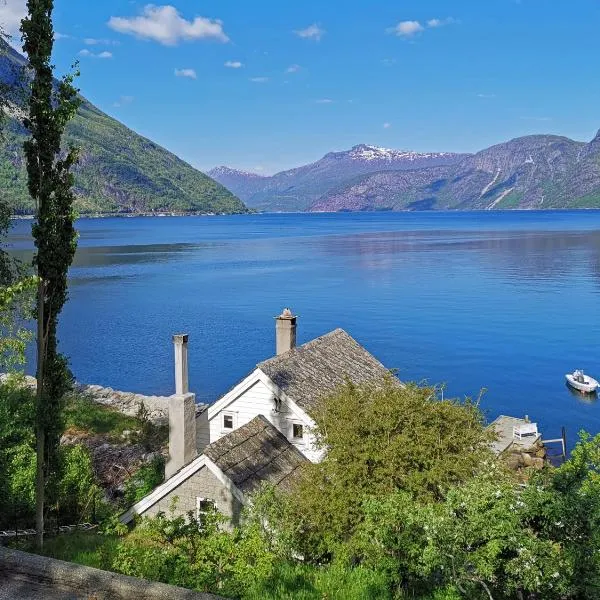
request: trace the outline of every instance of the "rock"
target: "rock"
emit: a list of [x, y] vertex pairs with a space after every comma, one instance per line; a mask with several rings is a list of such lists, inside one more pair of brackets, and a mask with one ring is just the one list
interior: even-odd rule
[[522, 467], [522, 461], [520, 455], [521, 454], [513, 453], [506, 458], [506, 464], [510, 470], [517, 470], [521, 465]]
[[546, 457], [547, 453], [546, 449], [543, 447], [541, 448], [535, 452], [535, 457], [543, 459]]
[[540, 470], [544, 468], [545, 463], [543, 458], [537, 457], [533, 458], [532, 459], [532, 465], [536, 470]]
[[523, 452], [521, 455], [522, 461], [525, 467], [529, 467], [533, 465], [533, 458], [530, 454]]

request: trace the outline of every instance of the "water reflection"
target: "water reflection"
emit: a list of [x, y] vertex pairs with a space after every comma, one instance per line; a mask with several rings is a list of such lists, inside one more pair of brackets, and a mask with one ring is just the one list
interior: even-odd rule
[[589, 393], [585, 393], [575, 389], [565, 383], [565, 385], [572, 397], [578, 401], [584, 404], [592, 405], [596, 403], [598, 399], [598, 395], [597, 392]]
[[469, 262], [473, 256], [488, 269], [502, 272], [509, 277], [527, 281], [560, 279], [586, 273], [595, 277], [600, 285], [600, 231], [568, 232], [555, 231], [505, 232], [488, 231], [478, 232], [452, 231], [443, 230], [435, 232], [424, 232], [420, 231], [368, 233], [346, 236], [327, 236], [319, 240], [321, 252], [328, 256], [357, 258], [356, 266], [364, 268], [369, 271], [373, 269], [388, 269], [399, 263], [405, 262], [434, 260], [436, 267], [440, 261], [465, 258], [463, 253], [470, 253]]

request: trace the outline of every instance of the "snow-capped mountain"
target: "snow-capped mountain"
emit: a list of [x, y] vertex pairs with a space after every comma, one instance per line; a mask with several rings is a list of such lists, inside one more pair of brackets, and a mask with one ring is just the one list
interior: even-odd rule
[[420, 153], [412, 151], [399, 150], [386, 148], [371, 145], [361, 144], [354, 147], [348, 151], [348, 155], [352, 160], [379, 161], [381, 160], [390, 162], [402, 160], [417, 161], [431, 159], [444, 159], [444, 157], [455, 156], [453, 153]]
[[325, 194], [338, 187], [347, 184], [357, 177], [381, 171], [398, 171], [456, 164], [469, 155], [450, 153], [422, 153], [382, 148], [377, 146], [361, 144], [340, 152], [332, 152], [313, 163], [278, 173], [270, 177], [261, 176], [254, 173], [246, 173], [225, 167], [218, 167], [207, 174], [227, 187], [250, 207], [270, 211], [301, 211], [306, 210]]

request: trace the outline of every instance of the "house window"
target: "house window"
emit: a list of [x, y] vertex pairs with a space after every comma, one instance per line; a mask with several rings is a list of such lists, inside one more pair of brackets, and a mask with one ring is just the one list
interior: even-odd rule
[[196, 517], [201, 525], [205, 520], [207, 515], [216, 510], [216, 505], [213, 499], [201, 497], [196, 497]]
[[292, 428], [292, 436], [294, 440], [303, 440], [304, 435], [303, 424], [297, 423], [293, 423]]
[[234, 428], [234, 414], [230, 413], [224, 413], [222, 416], [222, 427], [223, 431], [228, 432], [232, 431]]

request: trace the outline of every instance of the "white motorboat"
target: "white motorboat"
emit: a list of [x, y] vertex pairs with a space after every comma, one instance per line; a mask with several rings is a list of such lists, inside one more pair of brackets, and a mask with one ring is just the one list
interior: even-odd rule
[[576, 370], [571, 374], [566, 374], [566, 378], [568, 385], [577, 390], [586, 393], [594, 393], [600, 385], [598, 381], [587, 375], [586, 376], [582, 370]]

